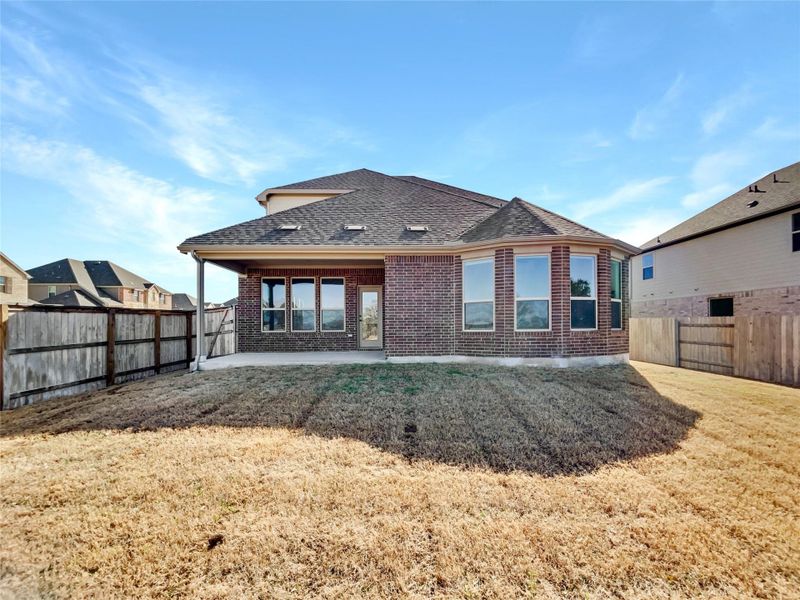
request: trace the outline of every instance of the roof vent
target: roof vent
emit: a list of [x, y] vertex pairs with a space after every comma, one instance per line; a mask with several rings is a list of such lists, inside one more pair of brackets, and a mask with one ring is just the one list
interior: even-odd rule
[[773, 183], [789, 183], [789, 181], [781, 180], [778, 179], [776, 173], [773, 173]]
[[344, 230], [349, 231], [362, 231], [366, 230], [366, 225], [352, 224], [345, 224], [344, 226]]
[[753, 186], [749, 186], [748, 191], [748, 192], [753, 193], [767, 193], [763, 190], [760, 190], [757, 185]]
[[753, 200], [747, 203], [747, 207], [752, 208], [753, 208], [759, 204], [759, 201], [757, 200]]
[[429, 227], [425, 225], [407, 225], [406, 227], [406, 231], [413, 232], [425, 232], [429, 231]]
[[281, 224], [283, 225], [279, 225], [277, 229], [283, 231], [293, 231], [301, 229], [301, 226], [297, 224]]

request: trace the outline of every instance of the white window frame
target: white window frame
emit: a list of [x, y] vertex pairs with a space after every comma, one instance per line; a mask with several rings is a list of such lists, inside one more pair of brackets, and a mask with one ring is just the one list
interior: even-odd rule
[[[616, 327], [610, 326], [610, 329], [616, 331], [621, 331], [623, 328], [622, 302], [623, 292], [623, 287], [622, 283], [623, 279], [622, 275], [623, 271], [623, 263], [621, 260], [612, 258], [610, 261], [610, 281], [609, 290], [613, 289], [612, 283], [613, 281], [613, 263], [619, 264], [620, 272], [620, 290], [619, 288], [620, 298], [618, 299], [612, 297], [610, 298], [612, 303], [616, 302], [620, 304], [620, 327]], [[613, 324], [613, 311], [609, 315], [609, 322]]]
[[[325, 333], [338, 333], [346, 331], [347, 323], [347, 299], [347, 281], [345, 277], [339, 276], [320, 276], [319, 291], [320, 304], [319, 313], [319, 322], [320, 332]], [[343, 325], [343, 329], [324, 329], [322, 316], [324, 310], [322, 294], [323, 279], [337, 279], [342, 281], [342, 288], [344, 304], [343, 311], [344, 312]], [[340, 310], [338, 309], [327, 309], [330, 310]]]
[[[552, 283], [551, 260], [550, 254], [542, 253], [526, 253], [524, 254], [515, 254], [514, 259], [514, 331], [519, 332], [529, 332], [552, 331]], [[518, 278], [517, 259], [522, 258], [527, 258], [530, 257], [543, 257], [547, 259], [547, 271], [549, 295], [546, 297], [517, 297], [516, 293], [516, 289]], [[517, 304], [521, 301], [530, 301], [533, 300], [548, 300], [548, 327], [536, 329], [521, 329], [517, 327]]]
[[10, 293], [6, 291], [7, 284], [10, 282], [10, 277], [0, 275], [0, 292], [5, 293]]
[[[655, 279], [655, 252], [651, 252], [642, 255], [642, 270], [641, 275], [642, 277], [642, 281], [647, 281]], [[645, 279], [644, 274], [644, 269], [646, 268], [644, 265], [644, 258], [649, 255], [652, 259], [652, 267], [648, 267], [652, 269], [652, 275], [649, 279]]]
[[[303, 277], [305, 276], [297, 276], [290, 279], [291, 288], [288, 305], [290, 322], [289, 326], [292, 333], [316, 333], [318, 328], [317, 327], [317, 277], [313, 276]], [[313, 309], [314, 315], [314, 328], [310, 330], [303, 330], [305, 329], [295, 330], [293, 327], [293, 314], [294, 310], [303, 311], [313, 310], [306, 308], [300, 308], [296, 309], [293, 307], [294, 289], [294, 280], [306, 280], [309, 279], [313, 281], [313, 291], [314, 305]]]
[[48, 285], [47, 294], [48, 294], [47, 298], [53, 297], [57, 295], [57, 286], [53, 285]]
[[[260, 301], [260, 311], [261, 329], [262, 333], [277, 334], [287, 332], [287, 323], [286, 319], [289, 306], [286, 301], [288, 298], [288, 293], [287, 277], [266, 276], [261, 278]], [[283, 309], [277, 308], [264, 308], [263, 303], [263, 282], [266, 280], [282, 280], [284, 285], [285, 303], [286, 304]], [[273, 330], [265, 329], [264, 326], [263, 313], [266, 311], [273, 311], [277, 312], [283, 310], [284, 314], [284, 328], [281, 330]]]
[[[594, 283], [593, 296], [589, 297], [574, 297], [570, 295], [570, 331], [594, 331], [598, 330], [598, 301], [597, 297], [598, 287], [598, 257], [594, 254], [582, 254], [574, 253], [570, 255], [570, 261], [574, 258], [592, 258], [594, 263], [594, 274], [595, 278]], [[572, 328], [572, 314], [571, 303], [573, 300], [580, 301], [594, 301], [595, 307], [595, 328]], [[571, 261], [570, 263], [570, 288], [572, 278]]]
[[[496, 327], [496, 304], [494, 296], [496, 294], [495, 285], [495, 262], [494, 257], [484, 257], [480, 258], [462, 260], [462, 278], [461, 282], [462, 286], [462, 332], [469, 333], [494, 332]], [[488, 299], [472, 300], [468, 302], [465, 299], [465, 271], [468, 264], [477, 264], [483, 262], [490, 262], [492, 266], [491, 285], [492, 283], [492, 298]], [[492, 302], [492, 329], [465, 329], [466, 304], [479, 303], [484, 303], [487, 302]]]

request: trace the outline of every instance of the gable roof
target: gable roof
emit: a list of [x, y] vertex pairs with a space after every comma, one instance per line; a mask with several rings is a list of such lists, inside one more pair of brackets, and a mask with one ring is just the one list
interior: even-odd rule
[[26, 279], [31, 279], [31, 277], [25, 270], [20, 267], [13, 261], [4, 253], [0, 251], [0, 259], [8, 265], [15, 270]]
[[[800, 204], [800, 161], [765, 176], [721, 201], [644, 244], [642, 249], [649, 250], [665, 245], [670, 245], [684, 239], [695, 237], [764, 217]], [[752, 206], [748, 205], [753, 202], [757, 203]], [[757, 187], [759, 192], [752, 191]]]
[[28, 284], [69, 285], [77, 285], [84, 289], [94, 296], [99, 297], [98, 291], [95, 286], [83, 262], [74, 259], [66, 258], [27, 270], [31, 278]]
[[[615, 241], [595, 231], [518, 198], [510, 202], [502, 199], [414, 176], [391, 176], [366, 169], [360, 169], [267, 189], [260, 195], [280, 189], [305, 190], [342, 190], [338, 195], [187, 239], [179, 249], [220, 246], [447, 246], [519, 236], [578, 236]], [[344, 225], [364, 225], [364, 230], [346, 230]], [[427, 231], [409, 231], [407, 226], [427, 226]], [[291, 231], [280, 228], [289, 225], [299, 226]]]
[[40, 304], [44, 304], [66, 306], [83, 306], [90, 307], [103, 306], [105, 305], [92, 297], [92, 296], [81, 289], [72, 289], [39, 301]]
[[126, 287], [144, 289], [151, 285], [149, 281], [134, 273], [110, 261], [104, 260], [96, 261], [84, 261], [84, 265], [96, 287]]
[[197, 305], [196, 298], [186, 293], [177, 293], [172, 295], [172, 308], [175, 310], [195, 310]]

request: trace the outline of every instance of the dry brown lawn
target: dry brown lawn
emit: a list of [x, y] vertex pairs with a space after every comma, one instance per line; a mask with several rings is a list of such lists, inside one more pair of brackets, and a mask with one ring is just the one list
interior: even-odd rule
[[305, 597], [568, 598], [800, 597], [800, 390], [640, 363], [629, 366], [578, 370], [514, 369], [459, 365], [382, 365], [248, 369], [168, 375], [2, 414], [0, 446], [0, 595], [16, 598], [116, 597], [283, 598]]

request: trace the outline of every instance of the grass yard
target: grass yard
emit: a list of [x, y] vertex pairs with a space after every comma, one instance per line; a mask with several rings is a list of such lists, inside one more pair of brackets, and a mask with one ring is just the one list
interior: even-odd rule
[[464, 365], [361, 365], [233, 370], [163, 376], [2, 414], [0, 446], [0, 595], [11, 598], [126, 597], [259, 598], [321, 597], [554, 598], [800, 597], [800, 390], [635, 362], [630, 366], [578, 370], [514, 369]]

